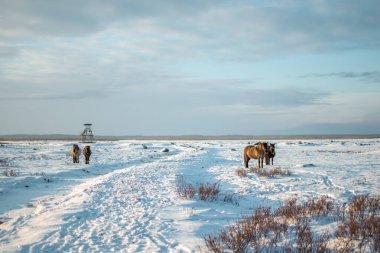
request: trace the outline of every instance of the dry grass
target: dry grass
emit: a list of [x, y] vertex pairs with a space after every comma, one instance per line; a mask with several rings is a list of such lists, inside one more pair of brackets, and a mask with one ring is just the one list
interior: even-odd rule
[[250, 173], [251, 172], [258, 174], [259, 176], [272, 177], [279, 175], [282, 176], [287, 176], [291, 175], [291, 171], [288, 169], [284, 169], [279, 167], [275, 168], [267, 169], [255, 167], [251, 167], [250, 169]]
[[192, 183], [188, 183], [184, 180], [183, 176], [177, 176], [176, 181], [176, 190], [178, 195], [185, 198], [190, 199], [195, 198], [193, 197], [198, 196], [200, 200], [205, 201], [217, 201], [219, 200], [224, 202], [233, 204], [239, 206], [238, 197], [235, 193], [227, 193], [223, 195], [221, 194], [220, 185], [219, 183], [200, 183], [195, 187]]
[[228, 193], [224, 195], [223, 202], [229, 203], [239, 206], [238, 196], [236, 194], [232, 193]]
[[[250, 216], [243, 217], [241, 220], [229, 225], [218, 234], [213, 236], [209, 235], [204, 238], [207, 250], [214, 252], [223, 252], [227, 251], [238, 252], [303, 252], [308, 252], [312, 253], [323, 252], [379, 252], [380, 240], [380, 196], [361, 195], [354, 198], [349, 205], [345, 208], [338, 207], [331, 199], [325, 196], [302, 203], [297, 203], [297, 199], [293, 198], [288, 200], [280, 207], [272, 212], [270, 207], [263, 207], [256, 209], [254, 213]], [[338, 225], [335, 231], [327, 231], [319, 235], [314, 234], [310, 225], [310, 221], [315, 218], [328, 216], [332, 219], [334, 215], [338, 215], [334, 220], [339, 220]]]
[[177, 194], [182, 197], [190, 199], [193, 198], [196, 192], [195, 188], [193, 185], [186, 182], [185, 181], [183, 177], [184, 176], [177, 176], [176, 179], [176, 184]]
[[3, 173], [4, 176], [11, 177], [17, 176], [17, 172], [15, 170], [11, 169], [8, 169], [8, 168], [4, 170]]
[[239, 177], [247, 177], [248, 173], [248, 171], [242, 168], [238, 168], [240, 169], [235, 170], [235, 175], [237, 175]]
[[340, 223], [337, 228], [335, 234], [340, 243], [342, 252], [349, 252], [355, 248], [361, 250], [369, 249], [374, 252], [380, 252], [380, 195], [373, 196], [365, 195], [354, 196], [352, 201], [346, 209], [340, 210], [339, 215]]
[[334, 203], [332, 199], [327, 196], [322, 196], [316, 199], [311, 199], [303, 203], [298, 203], [296, 198], [291, 198], [287, 200], [284, 204], [275, 211], [275, 215], [283, 218], [287, 220], [287, 221], [291, 221], [295, 220], [300, 217], [311, 216], [331, 215], [336, 213]]
[[203, 184], [203, 183], [198, 186], [198, 194], [201, 200], [207, 201], [205, 200], [213, 201], [217, 200], [220, 192], [220, 187], [219, 183], [209, 183]]
[[189, 199], [193, 198], [197, 193], [200, 199], [200, 200], [207, 201], [214, 201], [218, 199], [220, 191], [220, 187], [219, 183], [202, 183], [195, 187], [190, 183], [188, 183], [184, 180], [183, 176], [177, 176], [176, 180], [176, 184], [177, 194], [182, 197], [188, 198]]
[[17, 172], [15, 170], [11, 169], [10, 170], [11, 165], [11, 161], [10, 163], [9, 159], [0, 159], [0, 168], [2, 168], [5, 170], [1, 173], [5, 176], [7, 177], [16, 176], [17, 176]]
[[9, 163], [7, 159], [0, 159], [0, 167], [8, 167], [9, 165]]

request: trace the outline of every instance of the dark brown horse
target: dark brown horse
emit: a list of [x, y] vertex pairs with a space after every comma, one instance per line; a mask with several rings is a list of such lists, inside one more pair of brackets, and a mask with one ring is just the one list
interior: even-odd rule
[[80, 151], [80, 149], [78, 145], [77, 144], [73, 144], [73, 147], [71, 149], [70, 154], [73, 158], [73, 163], [79, 163]]
[[88, 164], [89, 164], [90, 157], [91, 155], [91, 151], [90, 146], [85, 146], [85, 148], [83, 150], [83, 154], [85, 157], [85, 163]]
[[266, 157], [267, 149], [267, 143], [263, 143], [259, 142], [261, 143], [256, 143], [256, 146], [254, 146], [250, 145], [245, 147], [244, 152], [244, 164], [247, 169], [248, 167], [248, 163], [250, 159], [258, 159], [259, 164], [259, 168], [263, 168], [263, 166], [264, 158]]
[[273, 165], [273, 159], [275, 156], [275, 144], [269, 144], [268, 148], [267, 146], [266, 164], [267, 165], [271, 165], [269, 164]]

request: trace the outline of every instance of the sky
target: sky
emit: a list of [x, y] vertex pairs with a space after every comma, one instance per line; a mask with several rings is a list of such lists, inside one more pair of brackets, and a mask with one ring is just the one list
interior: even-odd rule
[[17, 134], [78, 134], [84, 129], [83, 124], [89, 122], [95, 135], [262, 135], [329, 134], [380, 134], [380, 0], [297, 0], [289, 1], [233, 0], [149, 1], [145, 0], [101, 1], [0, 0], [0, 135]]

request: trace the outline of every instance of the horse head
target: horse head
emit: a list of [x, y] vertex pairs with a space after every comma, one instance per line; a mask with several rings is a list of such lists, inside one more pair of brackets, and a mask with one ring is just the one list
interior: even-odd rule
[[275, 144], [269, 144], [268, 149], [268, 151], [269, 155], [274, 155], [275, 153]]

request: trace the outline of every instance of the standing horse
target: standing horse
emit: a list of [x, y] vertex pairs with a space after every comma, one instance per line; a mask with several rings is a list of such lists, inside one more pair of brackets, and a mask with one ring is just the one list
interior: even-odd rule
[[248, 163], [250, 159], [258, 159], [259, 164], [259, 168], [263, 168], [263, 166], [264, 158], [266, 157], [267, 149], [267, 143], [263, 143], [259, 142], [261, 143], [256, 143], [256, 146], [254, 146], [250, 145], [245, 147], [244, 152], [244, 164], [247, 169], [248, 167]]
[[269, 144], [269, 146], [267, 148], [266, 163], [266, 165], [270, 165], [270, 162], [272, 166], [273, 164], [273, 159], [275, 156], [275, 144]]
[[78, 145], [77, 144], [73, 144], [73, 147], [71, 149], [70, 154], [73, 158], [73, 163], [79, 163], [80, 151], [80, 149]]
[[85, 148], [83, 150], [83, 154], [85, 157], [85, 163], [88, 164], [89, 164], [90, 157], [91, 155], [91, 151], [90, 146], [85, 146]]

